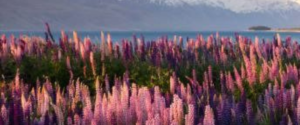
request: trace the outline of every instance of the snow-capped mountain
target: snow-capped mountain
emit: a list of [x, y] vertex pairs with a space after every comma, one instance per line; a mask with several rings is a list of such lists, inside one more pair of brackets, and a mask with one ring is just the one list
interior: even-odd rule
[[62, 30], [60, 29], [70, 30], [152, 30], [156, 31], [161, 30], [169, 31], [180, 30], [197, 31], [202, 30], [244, 30], [253, 25], [263, 25], [275, 28], [286, 27], [300, 27], [300, 17], [299, 0], [0, 0], [0, 30], [44, 30], [44, 22], [49, 22], [53, 30]]
[[150, 2], [154, 3], [163, 4], [171, 6], [178, 6], [185, 5], [185, 4], [194, 6], [201, 5], [205, 4], [205, 5], [213, 7], [219, 7], [225, 9], [230, 10], [237, 13], [248, 13], [257, 12], [276, 11], [296, 10], [300, 9], [300, 0], [150, 0]]

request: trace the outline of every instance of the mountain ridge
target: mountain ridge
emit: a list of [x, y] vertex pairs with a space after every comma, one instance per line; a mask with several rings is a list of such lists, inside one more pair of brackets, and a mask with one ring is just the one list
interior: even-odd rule
[[216, 30], [220, 31], [225, 30], [244, 30], [253, 25], [267, 25], [274, 28], [281, 27], [299, 27], [299, 16], [300, 12], [291, 10], [275, 12], [271, 11], [267, 12], [236, 13], [236, 12], [218, 7], [214, 7], [206, 5], [190, 5], [186, 4], [179, 6], [175, 6], [161, 5], [150, 3], [152, 1], [124, 0], [57, 0], [25, 0], [12, 0], [6, 1], [0, 0], [0, 5], [4, 5], [0, 9], [0, 30], [27, 30], [31, 31], [44, 29], [44, 23], [48, 22], [53, 30], [58, 31], [62, 29], [67, 30], [88, 30], [127, 31], [131, 30], [144, 31], [176, 31], [180, 30], [193, 31]]

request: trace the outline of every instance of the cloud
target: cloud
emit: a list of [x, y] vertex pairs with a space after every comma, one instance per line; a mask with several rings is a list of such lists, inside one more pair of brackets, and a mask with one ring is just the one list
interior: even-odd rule
[[218, 7], [230, 10], [234, 12], [241, 13], [260, 12], [272, 10], [273, 11], [289, 10], [294, 9], [300, 9], [300, 0], [149, 0], [152, 2], [169, 5], [172, 6], [179, 6], [184, 4], [193, 5], [197, 5], [202, 4], [215, 7]]

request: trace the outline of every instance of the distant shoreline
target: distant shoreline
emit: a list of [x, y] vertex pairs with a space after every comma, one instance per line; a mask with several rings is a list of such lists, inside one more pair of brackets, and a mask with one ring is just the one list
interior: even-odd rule
[[296, 33], [300, 33], [300, 30], [281, 30], [273, 29], [271, 30], [246, 30], [251, 32], [253, 31], [254, 32], [289, 32]]
[[259, 31], [274, 32], [298, 32], [296, 33], [300, 32], [300, 28], [273, 28], [266, 26], [251, 26], [253, 27], [249, 27], [248, 30], [251, 31]]
[[275, 29], [271, 31], [282, 32], [295, 32], [300, 33], [300, 30], [296, 30], [286, 29]]

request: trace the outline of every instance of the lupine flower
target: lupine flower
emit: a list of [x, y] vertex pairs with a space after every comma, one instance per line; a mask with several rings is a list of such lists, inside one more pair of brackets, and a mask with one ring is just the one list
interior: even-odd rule
[[92, 69], [93, 75], [96, 76], [96, 69], [94, 60], [94, 56], [93, 52], [90, 52], [90, 61]]
[[298, 124], [300, 121], [300, 96], [297, 100], [297, 114]]
[[194, 111], [195, 113], [194, 109], [194, 105], [190, 104], [188, 106], [188, 114], [186, 114], [185, 119], [185, 125], [194, 125], [194, 121], [196, 120], [194, 120], [195, 116], [193, 115], [195, 115]]
[[113, 54], [112, 53], [113, 48], [112, 50], [113, 47], [110, 34], [108, 32], [107, 37], [107, 42], [109, 55]]
[[53, 108], [57, 117], [58, 123], [58, 125], [63, 125], [64, 123], [64, 118], [63, 113], [59, 107], [53, 104], [50, 105], [53, 107]]
[[[284, 46], [279, 37], [272, 41], [255, 39], [254, 43], [248, 38], [241, 36], [236, 36], [236, 41], [229, 38], [210, 35], [206, 42], [200, 34], [196, 39], [177, 37], [172, 41], [166, 36], [146, 43], [144, 37], [138, 38], [134, 37], [133, 42], [126, 39], [121, 43], [116, 43], [114, 47], [109, 34], [106, 40], [103, 31], [101, 35], [101, 48], [86, 37], [81, 41], [78, 35], [74, 30], [73, 37], [69, 40], [63, 31], [60, 43], [52, 43], [48, 34], [47, 39], [27, 36], [20, 38], [6, 38], [3, 34], [0, 40], [0, 57], [3, 76], [0, 80], [0, 101], [1, 107], [0, 124], [107, 124], [205, 124], [259, 124], [266, 119], [270, 119], [270, 124], [295, 124], [300, 123], [299, 96], [300, 87], [298, 66], [293, 61], [300, 59], [300, 46], [294, 41], [287, 39]], [[30, 61], [36, 59], [50, 59], [54, 67], [59, 66], [58, 71], [68, 71], [70, 78], [68, 83], [61, 83], [67, 87], [59, 86], [61, 81], [52, 81], [58, 79], [55, 74], [45, 78], [38, 78], [36, 83], [31, 84], [32, 74], [27, 74], [27, 62], [39, 71], [46, 72], [39, 69], [40, 65]], [[165, 74], [170, 80], [170, 85], [155, 83], [157, 79], [155, 76], [150, 78], [152, 84], [147, 87], [143, 86], [149, 82], [139, 83], [141, 79], [136, 79], [129, 74], [134, 74], [130, 68], [137, 63], [151, 66], [151, 70], [165, 72], [164, 75], [158, 76], [159, 81], [165, 79]], [[127, 70], [123, 76], [115, 72], [114, 62], [122, 61], [121, 66]], [[10, 66], [20, 68], [15, 77], [11, 76]], [[102, 75], [97, 78], [96, 67], [100, 63]], [[247, 80], [253, 88], [245, 87], [242, 80]], [[88, 84], [95, 79], [95, 85]], [[100, 81], [104, 82], [104, 88], [100, 85]], [[198, 79], [196, 72], [203, 77]], [[66, 61], [64, 65], [60, 65], [61, 61]], [[109, 81], [110, 77], [114, 79], [113, 83]], [[252, 105], [256, 105], [255, 112]], [[77, 69], [83, 65], [83, 69]], [[217, 81], [221, 84], [213, 84]], [[85, 77], [79, 76], [83, 73]], [[130, 81], [138, 82], [136, 84]], [[76, 74], [72, 75], [75, 70]]]
[[214, 116], [213, 111], [209, 105], [208, 105], [206, 106], [205, 107], [205, 114], [203, 122], [204, 125], [215, 125]]
[[254, 115], [252, 107], [252, 104], [250, 100], [247, 100], [246, 104], [246, 108], [247, 120], [249, 125], [254, 125], [255, 124], [254, 119]]
[[171, 77], [170, 78], [170, 90], [173, 95], [175, 93], [175, 89], [177, 85], [175, 84], [177, 84], [176, 80], [176, 76], [175, 72], [173, 72]]
[[8, 112], [5, 106], [3, 105], [2, 104], [1, 111], [1, 119], [3, 120], [3, 124], [6, 125], [10, 124], [9, 123], [9, 119], [8, 121], [9, 117]]
[[242, 80], [236, 68], [234, 66], [234, 72], [237, 86], [242, 93], [244, 90], [242, 84]]

